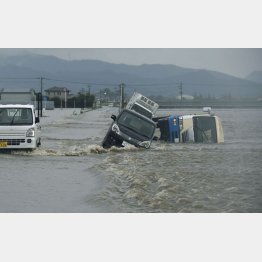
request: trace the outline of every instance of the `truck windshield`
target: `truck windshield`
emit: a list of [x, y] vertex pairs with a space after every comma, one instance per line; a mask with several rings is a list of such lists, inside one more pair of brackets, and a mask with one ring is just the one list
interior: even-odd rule
[[213, 117], [201, 116], [203, 117], [199, 116], [197, 117], [193, 117], [193, 121], [194, 137], [195, 142], [214, 143], [218, 142], [217, 141], [217, 134], [215, 118]]
[[132, 107], [132, 111], [133, 110], [151, 119], [152, 117], [152, 113], [149, 111], [140, 106], [139, 106], [136, 104], [135, 103]]
[[33, 120], [32, 109], [30, 108], [0, 108], [0, 125], [31, 125], [33, 124]]
[[123, 111], [118, 120], [117, 123], [149, 139], [151, 139], [154, 133], [155, 128], [154, 124], [135, 114], [133, 114], [127, 111]]

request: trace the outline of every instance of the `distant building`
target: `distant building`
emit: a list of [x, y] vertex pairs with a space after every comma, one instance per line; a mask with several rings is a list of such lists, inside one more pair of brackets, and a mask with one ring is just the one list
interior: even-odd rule
[[[194, 100], [194, 97], [190, 95], [183, 94], [182, 96], [182, 100]], [[181, 100], [181, 96], [176, 96], [177, 101], [178, 100]]]
[[36, 103], [36, 98], [35, 91], [33, 90], [31, 90], [27, 92], [9, 92], [1, 91], [0, 94], [0, 104], [31, 104], [35, 105]]
[[46, 93], [46, 95], [49, 99], [56, 98], [54, 97], [59, 98], [64, 101], [65, 99], [69, 97], [70, 90], [65, 87], [59, 87], [53, 86], [55, 87], [52, 87], [43, 91], [47, 92]]
[[[0, 90], [0, 104], [29, 104], [34, 105], [37, 110], [38, 104], [37, 99], [37, 95], [33, 89], [29, 90], [31, 91], [25, 92], [16, 91], [10, 92], [5, 92]], [[52, 101], [45, 101], [45, 99], [42, 103], [43, 108], [50, 110], [54, 109], [54, 102]]]

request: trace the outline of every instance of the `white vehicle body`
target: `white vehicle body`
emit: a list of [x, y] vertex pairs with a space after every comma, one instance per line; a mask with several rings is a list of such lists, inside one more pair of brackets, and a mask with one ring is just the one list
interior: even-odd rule
[[224, 143], [224, 134], [221, 121], [219, 117], [214, 115], [206, 114], [200, 114], [196, 115], [185, 115], [179, 117], [180, 127], [180, 141], [185, 142], [207, 142]]
[[205, 113], [200, 114], [180, 115], [173, 115], [156, 118], [153, 120], [157, 122], [157, 126], [160, 130], [160, 140], [173, 143], [185, 143], [189, 142], [200, 143], [224, 143], [224, 134], [221, 121], [219, 117], [211, 113], [211, 107], [206, 107], [202, 109]]
[[130, 99], [126, 107], [126, 109], [132, 110], [137, 112], [151, 119], [155, 114], [159, 106], [158, 104], [146, 97], [141, 94], [134, 92], [133, 96]]
[[5, 149], [34, 149], [41, 144], [41, 137], [40, 139], [41, 128], [39, 124], [39, 118], [35, 116], [35, 111], [33, 105], [10, 104], [6, 105], [0, 105], [0, 150]]

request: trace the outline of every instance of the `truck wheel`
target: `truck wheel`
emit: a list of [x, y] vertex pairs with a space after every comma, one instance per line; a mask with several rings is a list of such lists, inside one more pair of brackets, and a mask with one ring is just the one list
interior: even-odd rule
[[112, 147], [113, 146], [119, 147], [123, 147], [122, 142], [123, 144], [123, 139], [122, 141], [117, 139], [111, 135], [111, 132], [108, 132], [105, 137], [102, 143], [102, 147], [106, 149], [108, 149]]
[[40, 138], [37, 142], [37, 147], [40, 147], [41, 145], [41, 140]]

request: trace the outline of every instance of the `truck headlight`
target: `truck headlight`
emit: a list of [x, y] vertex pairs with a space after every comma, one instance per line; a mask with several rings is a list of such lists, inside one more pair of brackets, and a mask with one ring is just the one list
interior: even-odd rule
[[26, 137], [34, 137], [35, 135], [35, 129], [33, 128], [29, 128], [31, 129], [28, 129], [26, 133]]
[[150, 141], [145, 141], [137, 143], [140, 144], [138, 145], [147, 149], [150, 147], [151, 143]]
[[117, 124], [113, 124], [112, 128], [113, 129], [111, 130], [119, 135], [120, 134], [120, 130]]

